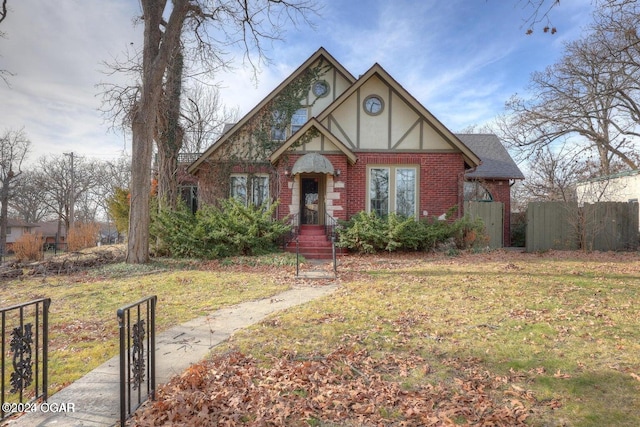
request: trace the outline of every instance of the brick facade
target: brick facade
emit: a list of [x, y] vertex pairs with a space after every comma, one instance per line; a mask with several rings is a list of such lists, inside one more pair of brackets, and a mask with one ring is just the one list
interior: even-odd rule
[[[359, 212], [367, 209], [367, 171], [369, 166], [378, 165], [389, 165], [396, 166], [409, 165], [418, 167], [418, 208], [419, 216], [436, 217], [445, 213], [454, 206], [462, 206], [461, 189], [464, 171], [464, 161], [460, 153], [358, 153], [358, 161], [353, 165], [348, 164], [346, 156], [337, 154], [325, 154], [336, 170], [340, 170], [340, 176], [327, 176], [325, 200], [327, 211], [335, 218], [345, 220]], [[289, 205], [295, 205], [298, 200], [293, 200], [296, 178], [285, 175], [285, 170], [289, 170], [301, 155], [291, 153], [286, 160], [278, 165], [279, 191], [277, 197], [281, 202], [278, 217], [282, 218], [290, 213]]]

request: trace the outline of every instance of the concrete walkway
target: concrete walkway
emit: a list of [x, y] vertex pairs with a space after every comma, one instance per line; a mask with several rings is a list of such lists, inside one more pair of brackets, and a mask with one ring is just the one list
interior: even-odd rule
[[[328, 295], [336, 289], [336, 284], [314, 286], [310, 285], [300, 286], [266, 299], [247, 302], [228, 308], [219, 310], [211, 315], [198, 318], [164, 332], [156, 336], [157, 384], [166, 383], [172, 376], [183, 373], [190, 365], [203, 359], [213, 347], [228, 339], [235, 331], [258, 322], [275, 312]], [[116, 356], [77, 381], [53, 395], [47, 400], [51, 406], [65, 404], [74, 408], [74, 412], [61, 413], [45, 412], [30, 412], [14, 420], [7, 421], [6, 425], [13, 427], [57, 426], [62, 427], [86, 427], [111, 426], [119, 424], [119, 357]], [[158, 314], [163, 309], [158, 306]]]

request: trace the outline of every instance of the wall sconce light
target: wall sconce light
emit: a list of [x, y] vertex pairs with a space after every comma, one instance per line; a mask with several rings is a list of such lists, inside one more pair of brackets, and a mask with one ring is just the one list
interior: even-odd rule
[[287, 168], [285, 168], [284, 171], [284, 175], [288, 177], [290, 176], [290, 170]]
[[335, 171], [335, 175], [336, 177], [340, 177], [341, 173], [341, 170], [340, 169], [336, 169]]

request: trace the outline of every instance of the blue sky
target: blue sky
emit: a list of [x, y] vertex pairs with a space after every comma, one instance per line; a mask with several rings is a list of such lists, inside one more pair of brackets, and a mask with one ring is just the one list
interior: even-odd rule
[[[223, 101], [227, 107], [238, 107], [243, 115], [322, 45], [356, 77], [377, 62], [451, 130], [460, 131], [472, 125], [482, 126], [503, 111], [505, 101], [515, 93], [525, 94], [530, 73], [552, 64], [561, 54], [563, 42], [577, 38], [590, 19], [591, 2], [587, 0], [564, 0], [551, 13], [552, 24], [560, 30], [554, 35], [543, 34], [540, 27], [530, 36], [525, 35], [524, 20], [532, 10], [526, 8], [527, 0], [316, 0], [320, 7], [319, 15], [310, 18], [315, 24], [315, 30], [303, 25], [287, 28], [283, 36], [285, 41], [265, 44], [270, 63], [261, 68], [257, 83], [251, 81], [252, 71], [238, 62], [233, 72], [212, 76], [212, 81], [221, 84]], [[31, 161], [43, 155], [73, 151], [88, 158], [111, 159], [130, 151], [130, 135], [110, 132], [99, 111], [100, 101], [98, 83], [115, 79], [102, 73], [102, 63], [122, 54], [129, 47], [142, 45], [141, 27], [132, 24], [140, 9], [137, 0], [59, 0], [54, 2], [35, 0], [9, 0], [10, 14], [1, 27], [8, 37], [0, 40], [0, 69], [7, 69], [15, 74], [10, 80], [10, 88], [0, 82], [0, 132], [23, 127], [32, 142]]]

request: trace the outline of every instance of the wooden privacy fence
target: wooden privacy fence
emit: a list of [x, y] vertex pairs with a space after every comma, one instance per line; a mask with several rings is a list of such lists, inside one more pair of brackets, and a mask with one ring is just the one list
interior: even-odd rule
[[464, 212], [470, 216], [472, 220], [479, 218], [483, 221], [486, 233], [489, 238], [489, 247], [494, 249], [503, 247], [504, 211], [504, 204], [500, 202], [482, 202], [468, 201], [464, 203]]
[[580, 249], [606, 251], [637, 250], [639, 241], [639, 214], [638, 203], [608, 202], [601, 202], [580, 206], [576, 203], [554, 202], [533, 202], [528, 204], [527, 215], [526, 242], [526, 251], [530, 252], [553, 249], [568, 250]]

